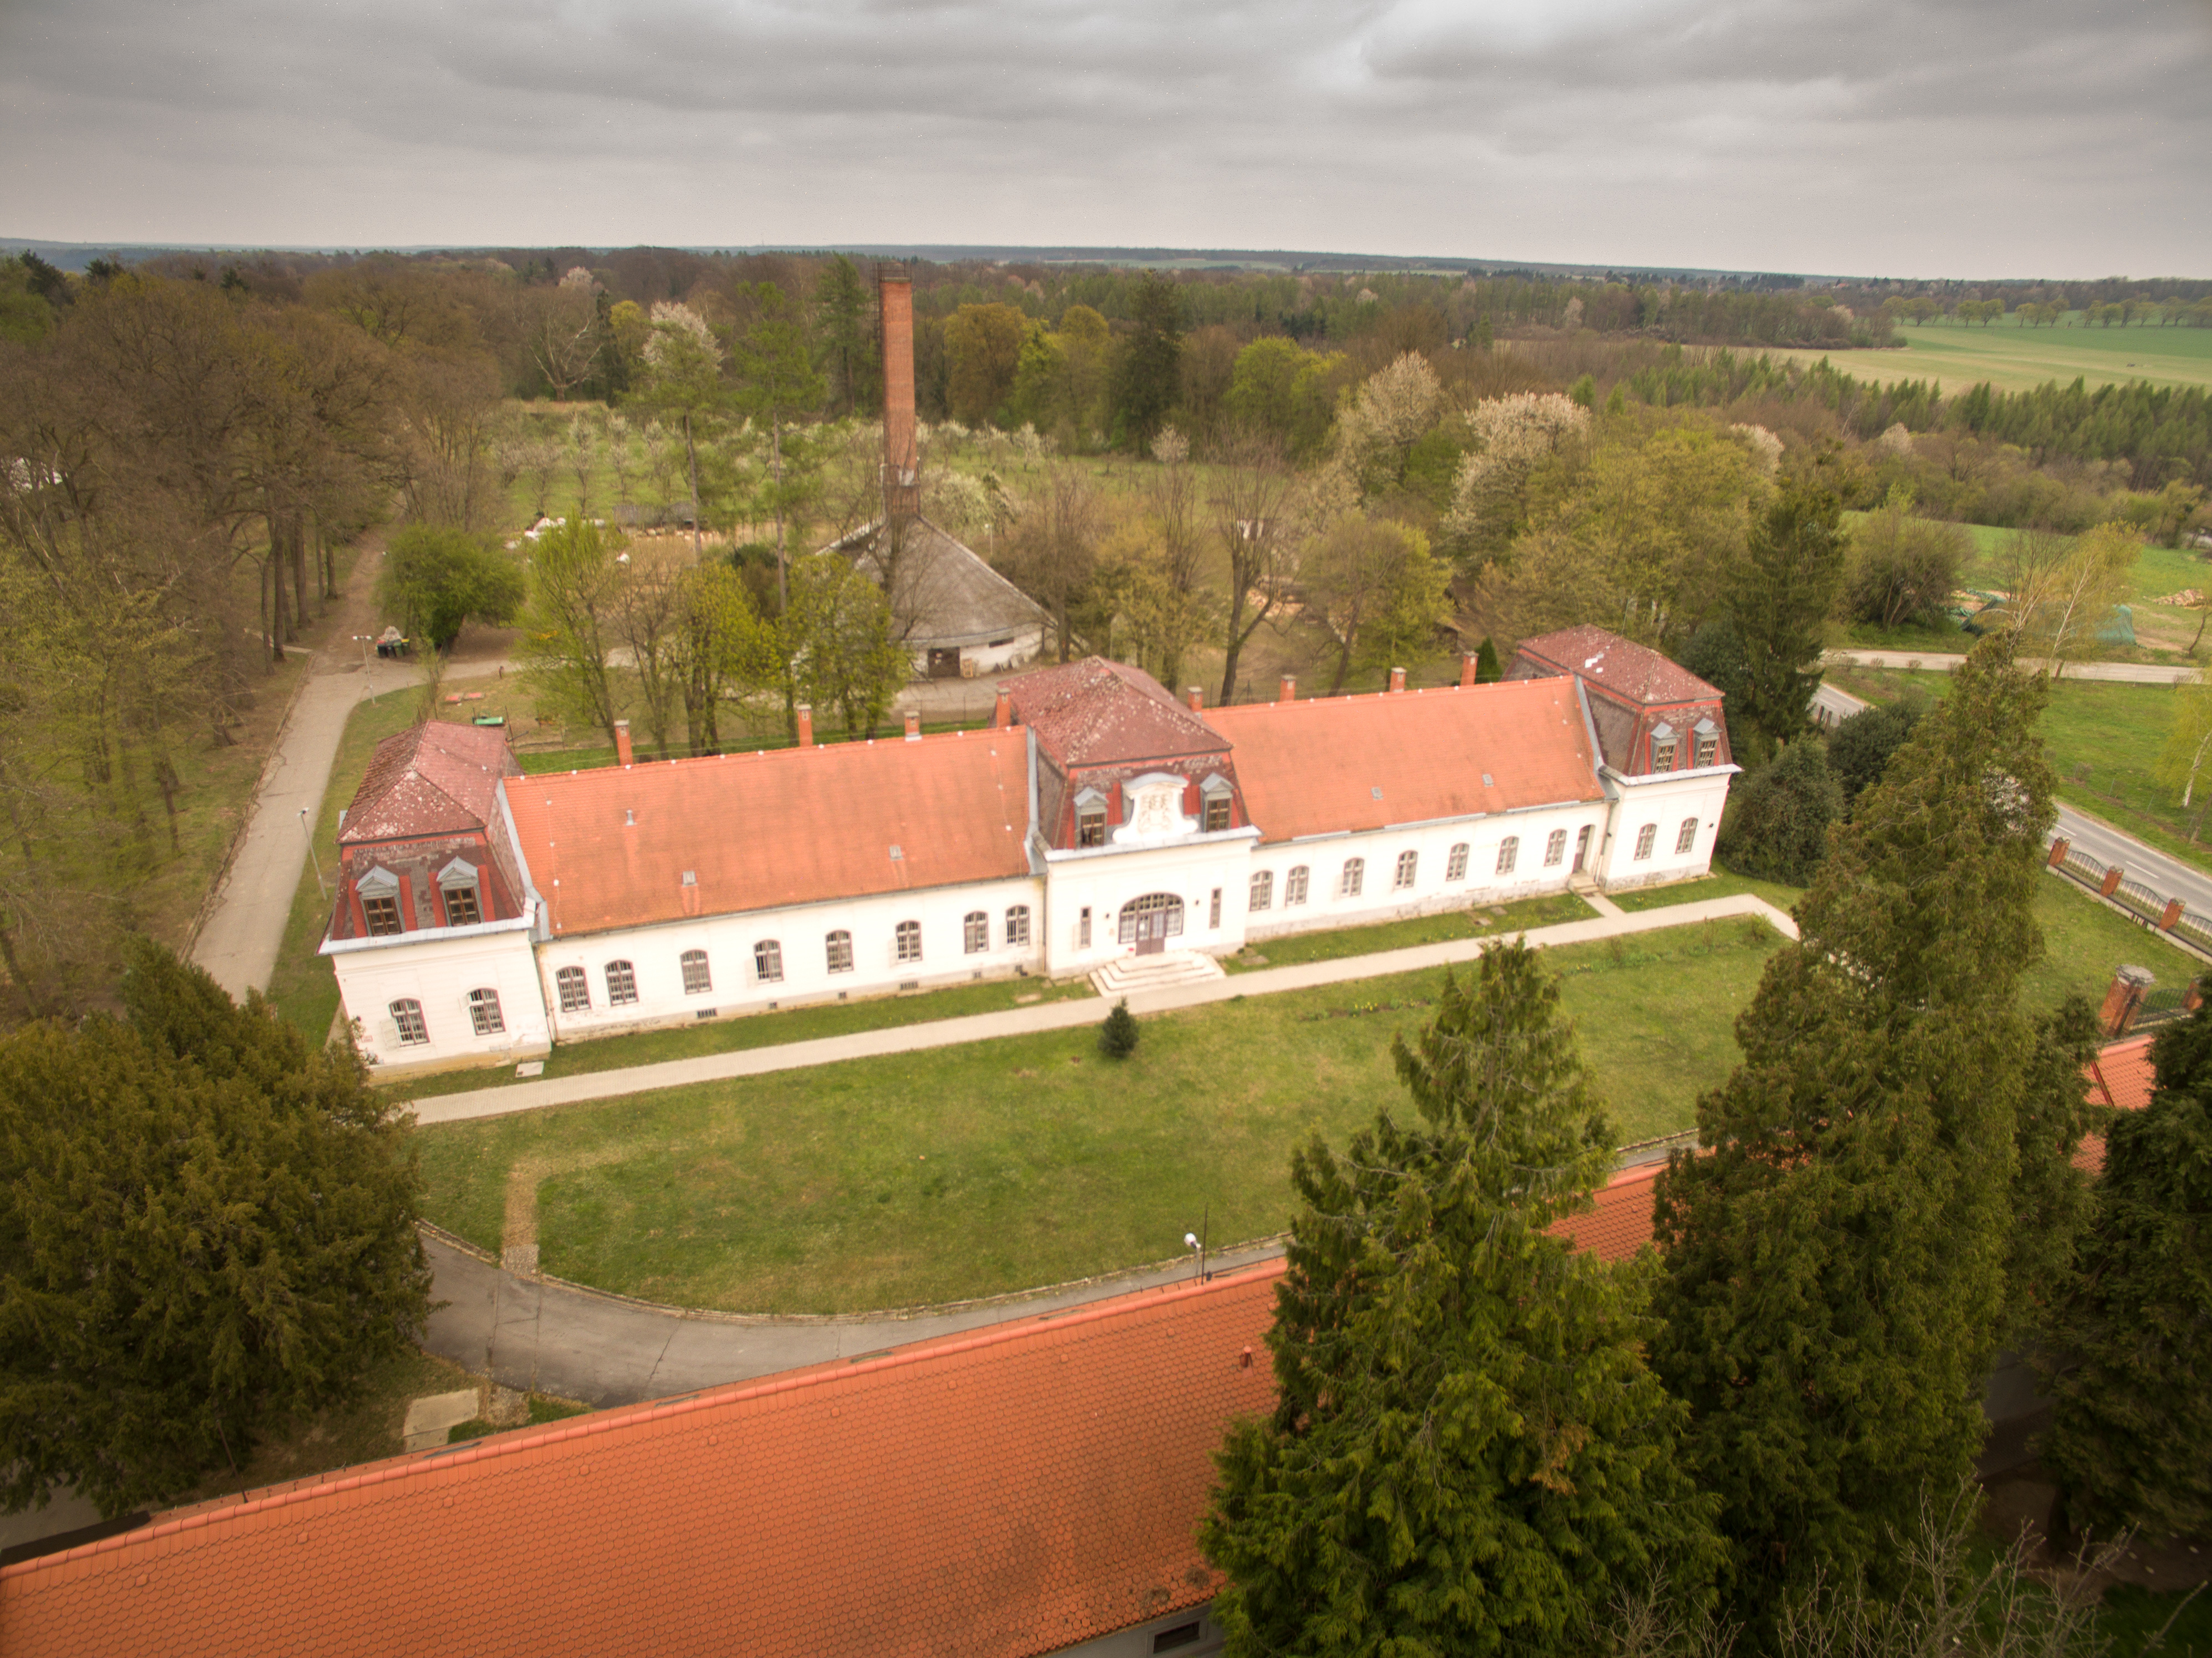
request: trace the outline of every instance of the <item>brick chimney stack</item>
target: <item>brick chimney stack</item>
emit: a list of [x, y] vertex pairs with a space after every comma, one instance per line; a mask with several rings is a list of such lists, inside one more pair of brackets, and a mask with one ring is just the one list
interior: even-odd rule
[[911, 278], [903, 271], [878, 270], [884, 398], [883, 489], [885, 516], [896, 533], [919, 514], [920, 494], [914, 359]]
[[1459, 682], [1461, 688], [1471, 688], [1478, 683], [1478, 658], [1474, 653], [1462, 655], [1462, 671]]
[[813, 733], [811, 705], [800, 704], [795, 709], [798, 747], [804, 748], [813, 746]]
[[997, 688], [992, 725], [994, 729], [1009, 729], [1012, 725], [1012, 701], [1010, 687], [1001, 683]]
[[1403, 693], [1406, 689], [1406, 670], [1401, 666], [1395, 666], [1390, 670], [1389, 691], [1393, 694]]
[[921, 736], [920, 712], [915, 708], [909, 708], [904, 712], [904, 730], [905, 740], [911, 742], [919, 741]]
[[1287, 703], [1295, 701], [1297, 682], [1294, 676], [1285, 674], [1281, 677], [1279, 692], [1279, 702]]
[[634, 764], [634, 754], [629, 720], [623, 720], [615, 722], [614, 727], [617, 761], [620, 766], [627, 768]]
[[1194, 712], [1202, 712], [1204, 708], [1204, 695], [1202, 688], [1198, 686], [1187, 687], [1186, 696], [1187, 706]]

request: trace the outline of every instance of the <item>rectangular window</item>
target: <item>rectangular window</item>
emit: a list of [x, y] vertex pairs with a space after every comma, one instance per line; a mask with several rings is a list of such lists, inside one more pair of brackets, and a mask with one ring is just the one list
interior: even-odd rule
[[[979, 911], [969, 913], [963, 919], [963, 949], [966, 953], [983, 953], [989, 949], [989, 926], [987, 913]], [[917, 957], [919, 953], [917, 937]]]
[[1653, 742], [1651, 770], [1655, 772], [1670, 772], [1675, 768], [1677, 744], [1674, 739], [1670, 738]]
[[390, 1003], [390, 1011], [397, 1026], [398, 1042], [404, 1045], [426, 1044], [428, 1040], [420, 1002], [414, 999], [404, 999]]
[[1218, 929], [1221, 923], [1222, 889], [1217, 888], [1212, 890], [1209, 908], [1209, 928]]
[[1566, 842], [1566, 832], [1563, 828], [1551, 832], [1547, 841], [1544, 862], [1546, 867], [1556, 866], [1563, 860]]
[[851, 936], [848, 931], [838, 930], [829, 933], [825, 939], [828, 971], [832, 974], [853, 970], [854, 960]]
[[1077, 816], [1077, 847], [1103, 847], [1106, 841], [1106, 814], [1103, 805], [1091, 805], [1079, 809]]
[[1679, 832], [1675, 850], [1678, 854], [1686, 854], [1693, 850], [1699, 821], [1693, 817], [1683, 821]]
[[1656, 824], [1647, 824], [1640, 829], [1632, 857], [1637, 860], [1648, 859], [1651, 855], [1656, 840]]
[[1285, 884], [1284, 904], [1285, 908], [1304, 904], [1308, 896], [1310, 872], [1308, 866], [1295, 866], [1287, 873]]
[[587, 1011], [591, 1006], [587, 978], [583, 969], [574, 967], [559, 969], [556, 978], [561, 1010], [564, 1012]]
[[711, 994], [712, 985], [708, 956], [703, 950], [694, 950], [682, 952], [680, 964], [685, 995]]
[[1693, 734], [1694, 764], [1700, 768], [1710, 767], [1717, 762], [1718, 732], [1702, 726]]
[[1364, 883], [1364, 859], [1354, 858], [1346, 860], [1342, 867], [1340, 883], [1340, 895], [1344, 897], [1355, 897], [1361, 895]]
[[1267, 911], [1272, 907], [1273, 890], [1273, 872], [1262, 871], [1254, 873], [1250, 879], [1248, 908], [1252, 912]]
[[1415, 884], [1418, 863], [1418, 853], [1411, 850], [1401, 853], [1397, 858], [1394, 877], [1394, 890], [1411, 889]]
[[1497, 860], [1496, 873], [1502, 875], [1513, 873], [1517, 866], [1518, 836], [1507, 836], [1501, 841]]
[[442, 890], [446, 909], [447, 925], [450, 926], [477, 925], [481, 919], [477, 887], [471, 885], [447, 887]]
[[392, 896], [364, 896], [362, 901], [365, 920], [369, 936], [375, 937], [398, 935], [404, 930], [397, 899]]
[[1010, 947], [1026, 947], [1030, 941], [1030, 911], [1026, 905], [1011, 907], [1005, 914], [1005, 942]]
[[632, 1005], [638, 1000], [634, 967], [629, 960], [618, 960], [607, 963], [605, 969], [610, 1005]]
[[921, 929], [918, 921], [908, 920], [898, 923], [896, 932], [896, 953], [898, 963], [919, 962], [922, 956]]
[[1468, 843], [1455, 843], [1449, 853], [1445, 879], [1449, 882], [1455, 882], [1463, 879], [1467, 874], [1469, 858], [1469, 847]]
[[1208, 832], [1225, 831], [1231, 827], [1231, 799], [1225, 793], [1207, 798], [1204, 805], [1204, 829]]
[[474, 1034], [479, 1037], [503, 1033], [504, 1026], [499, 996], [495, 989], [480, 988], [469, 992], [468, 1002]]
[[784, 976], [780, 941], [773, 939], [757, 941], [755, 947], [756, 977], [757, 981], [770, 983], [781, 981]]
[[1080, 909], [1078, 932], [1078, 949], [1089, 949], [1092, 942], [1092, 911], [1088, 906]]

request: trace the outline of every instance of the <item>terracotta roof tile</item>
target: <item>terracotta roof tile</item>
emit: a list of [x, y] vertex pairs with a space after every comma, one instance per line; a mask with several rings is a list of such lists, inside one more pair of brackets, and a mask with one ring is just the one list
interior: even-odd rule
[[2148, 1105], [2156, 1081], [2149, 1054], [2155, 1036], [2145, 1034], [2103, 1047], [2087, 1071], [2090, 1083], [2089, 1097], [2093, 1102], [2118, 1108], [2136, 1109]]
[[1467, 688], [1237, 706], [1212, 711], [1207, 717], [1231, 742], [1247, 810], [1267, 841], [1602, 798], [1586, 725], [1571, 681], [1541, 679]]
[[419, 837], [483, 829], [490, 820], [498, 779], [520, 773], [502, 730], [430, 720], [379, 743], [346, 815], [338, 839], [341, 847], [368, 841]]
[[1020, 723], [1036, 729], [1042, 751], [1062, 768], [1078, 768], [1222, 752], [1229, 746], [1218, 729], [1181, 703], [1142, 671], [1095, 656], [1076, 662], [1021, 675], [1004, 682]]
[[1575, 674], [1625, 700], [1639, 704], [1718, 699], [1720, 691], [1657, 652], [1594, 626], [1581, 625], [1524, 641], [1518, 646], [1518, 656], [1564, 674]]
[[1027, 873], [1027, 756], [1021, 733], [985, 731], [900, 741], [836, 744], [516, 778], [506, 788], [531, 880], [563, 936], [594, 930], [1009, 877]]
[[1662, 1160], [1619, 1170], [1596, 1194], [1595, 1210], [1564, 1218], [1551, 1228], [1552, 1232], [1611, 1261], [1626, 1260], [1653, 1241], [1654, 1183], [1667, 1164]]

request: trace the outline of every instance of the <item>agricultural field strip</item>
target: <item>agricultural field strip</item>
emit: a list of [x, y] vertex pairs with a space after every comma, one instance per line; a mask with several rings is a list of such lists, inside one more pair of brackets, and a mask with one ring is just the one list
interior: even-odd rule
[[[921, 1024], [886, 1029], [416, 1100], [412, 1108], [423, 1126], [479, 1119], [670, 1088], [1094, 1023], [1099, 1017], [1097, 1000], [1087, 998]], [[1468, 938], [1375, 954], [1264, 969], [1214, 981], [1133, 995], [1131, 1011], [1141, 1014], [1401, 974], [1473, 960], [1498, 939]], [[1756, 896], [1741, 894], [1637, 913], [1557, 924], [1519, 934], [1537, 948], [1572, 944], [1743, 916], [1758, 917], [1790, 938], [1797, 935], [1789, 915]]]

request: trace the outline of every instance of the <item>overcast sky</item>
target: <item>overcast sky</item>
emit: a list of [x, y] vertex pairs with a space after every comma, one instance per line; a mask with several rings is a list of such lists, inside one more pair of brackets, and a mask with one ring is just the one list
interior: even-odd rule
[[207, 245], [828, 245], [891, 242], [1207, 246], [1905, 276], [2212, 275], [2212, 0], [1423, 0], [1341, 5], [1322, 0], [0, 0], [0, 236]]

